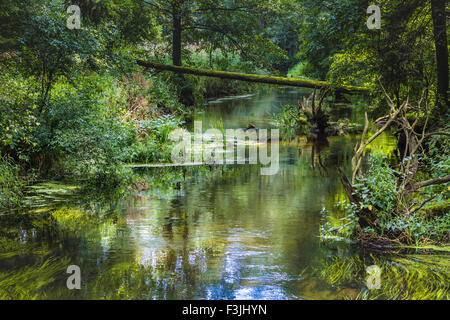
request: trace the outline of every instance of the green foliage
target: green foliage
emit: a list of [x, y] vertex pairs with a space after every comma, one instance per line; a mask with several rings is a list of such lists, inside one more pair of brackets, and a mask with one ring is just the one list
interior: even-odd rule
[[171, 143], [169, 140], [170, 133], [181, 126], [184, 122], [175, 116], [167, 114], [154, 120], [144, 121], [139, 121], [139, 130], [146, 133], [141, 137], [138, 140], [124, 151], [124, 161], [137, 163], [170, 162], [171, 160]]
[[299, 46], [300, 50], [298, 56], [300, 60], [305, 63], [304, 75], [317, 79], [325, 79], [331, 63], [331, 57], [336, 53], [338, 53], [353, 36], [355, 31], [365, 26], [365, 22], [362, 18], [365, 14], [367, 7], [366, 3], [358, 0], [352, 1], [330, 1], [326, 3], [312, 0], [304, 0], [302, 3], [302, 12], [303, 18], [299, 34], [300, 44]]
[[[382, 25], [380, 30], [369, 30], [366, 25], [367, 15], [366, 10], [371, 2], [362, 0], [344, 0], [323, 1], [305, 0], [302, 3], [304, 16], [300, 33], [300, 51], [298, 56], [303, 65], [302, 74], [317, 79], [327, 79], [335, 85], [362, 85], [376, 89], [378, 78], [388, 92], [392, 93], [395, 102], [399, 104], [408, 98], [419, 100], [426, 88], [424, 97], [430, 102], [434, 100], [432, 93], [435, 87], [435, 68], [433, 27], [429, 2], [417, 0], [397, 1], [388, 0], [376, 2], [381, 9]], [[382, 93], [377, 88], [376, 93], [381, 99], [373, 99], [376, 104], [385, 106]], [[386, 110], [380, 109], [378, 117]]]
[[[20, 162], [26, 170], [37, 170], [42, 177], [68, 177], [99, 185], [115, 185], [128, 174], [120, 167], [124, 148], [132, 144], [136, 133], [132, 124], [122, 121], [126, 103], [119, 85], [110, 75], [118, 76], [120, 70], [129, 69], [127, 62], [136, 51], [128, 44], [158, 35], [147, 6], [138, 1], [109, 1], [97, 12], [86, 10], [96, 4], [86, 2], [80, 5], [89, 13], [83, 18], [81, 30], [71, 30], [66, 27], [67, 14], [65, 1], [60, 0], [31, 2], [22, 0], [23, 6], [15, 7], [10, 4], [0, 8], [10, 19], [11, 24], [21, 31], [16, 35], [15, 54], [6, 54], [1, 56], [2, 84], [0, 91], [0, 151]], [[174, 109], [178, 108], [167, 89], [156, 80], [157, 85], [153, 86], [156, 103]], [[124, 34], [129, 32], [136, 21], [146, 26], [136, 29], [125, 41]], [[116, 24], [110, 24], [111, 19], [118, 20]], [[99, 18], [98, 13], [105, 14]]]
[[[437, 134], [432, 136], [427, 143], [428, 153], [424, 155], [422, 160], [427, 168], [431, 168], [430, 172], [435, 176], [444, 176], [450, 174], [450, 137], [445, 135], [441, 135]], [[449, 132], [450, 127], [446, 126], [447, 127], [441, 128], [442, 132]]]
[[367, 68], [362, 68], [362, 65], [366, 64], [368, 60], [370, 61], [373, 57], [357, 49], [350, 51], [350, 50], [340, 53], [335, 54], [331, 59], [331, 63], [328, 75], [329, 81], [335, 86], [359, 84], [365, 87], [375, 89], [377, 82], [377, 74]]
[[149, 137], [141, 141], [138, 141], [126, 149], [124, 153], [123, 160], [128, 163], [143, 163], [164, 162], [164, 159], [166, 159], [166, 153], [164, 149], [162, 149], [166, 146], [158, 145], [157, 141], [153, 137]]
[[369, 170], [365, 178], [359, 180], [358, 184], [354, 185], [355, 191], [362, 200], [361, 209], [366, 208], [370, 210], [375, 210], [378, 218], [380, 219], [380, 226], [383, 230], [392, 218], [392, 215], [396, 204], [397, 196], [397, 192], [396, 177], [394, 172], [390, 167], [386, 155], [379, 151], [371, 152], [369, 163]]
[[[447, 243], [450, 224], [450, 217], [448, 209], [448, 195], [443, 194], [448, 192], [447, 187], [432, 186], [430, 190], [423, 191], [424, 195], [419, 194], [413, 196], [416, 201], [422, 202], [426, 199], [434, 201], [420, 210], [408, 209], [413, 214], [402, 214], [403, 206], [399, 194], [397, 172], [391, 168], [386, 156], [380, 151], [374, 151], [370, 156], [368, 173], [363, 177], [356, 180], [354, 195], [360, 200], [360, 207], [346, 203], [343, 204], [349, 213], [344, 219], [350, 222], [344, 232], [340, 232], [344, 227], [340, 226], [336, 227], [326, 223], [321, 230], [325, 236], [338, 230], [343, 236], [349, 237], [361, 231], [378, 236], [397, 237], [402, 234], [406, 242], [412, 241], [418, 244], [431, 241], [441, 243]], [[358, 223], [360, 215], [364, 215], [369, 212], [374, 215], [375, 226], [371, 228], [367, 227], [362, 231]], [[433, 210], [428, 208], [436, 208], [436, 214], [432, 214]], [[437, 204], [442, 204], [442, 209], [438, 209]]]
[[302, 113], [299, 112], [299, 109], [293, 106], [287, 105], [282, 108], [281, 112], [272, 116], [272, 124], [280, 128], [280, 135], [282, 139], [286, 140], [290, 140], [294, 137], [299, 134], [307, 134], [309, 131], [309, 127], [307, 124], [307, 120]]
[[69, 175], [75, 178], [96, 176], [101, 172], [112, 172], [111, 168], [117, 167], [121, 147], [130, 137], [130, 130], [119, 121], [121, 109], [116, 104], [120, 104], [118, 97], [118, 89], [113, 86], [110, 78], [90, 75], [88, 70], [98, 68], [96, 59], [106, 48], [111, 36], [100, 29], [85, 27], [79, 30], [71, 30], [66, 27], [67, 14], [64, 1], [38, 1], [21, 8], [23, 22], [15, 21], [21, 32], [15, 54], [10, 56], [6, 55], [2, 58], [3, 79], [5, 84], [0, 90], [0, 107], [2, 111], [0, 119], [0, 145], [2, 152], [21, 162], [26, 169], [38, 169], [42, 175], [48, 174], [50, 169], [56, 174]]
[[296, 56], [299, 46], [299, 40], [298, 35], [301, 25], [301, 20], [299, 7], [299, 3], [295, 1], [291, 2], [285, 1], [282, 6], [281, 13], [273, 16], [270, 22], [265, 26], [264, 30], [271, 42], [273, 43], [283, 50], [282, 55], [278, 54], [272, 54], [268, 56], [268, 60], [271, 62], [271, 66], [277, 70], [279, 70], [281, 74], [285, 74], [290, 69], [298, 62], [298, 58]]
[[[194, 76], [186, 78], [191, 82], [194, 89], [194, 95], [198, 104], [203, 103], [205, 99], [229, 95], [248, 93], [256, 89], [256, 85], [251, 83], [240, 81], [236, 81], [216, 78], [197, 77]], [[265, 72], [260, 69], [252, 62], [243, 60], [241, 56], [237, 54], [227, 53], [223, 55], [220, 51], [212, 53], [210, 57], [204, 54], [191, 55], [188, 60], [189, 64], [197, 68], [220, 70], [232, 72], [253, 73], [261, 74]]]
[[120, 121], [121, 109], [116, 104], [123, 105], [117, 85], [110, 79], [106, 78], [93, 77], [84, 79], [78, 90], [71, 90], [64, 84], [54, 89], [54, 96], [48, 108], [50, 110], [46, 114], [46, 121], [41, 128], [39, 137], [45, 147], [52, 151], [57, 159], [61, 159], [61, 168], [68, 171], [73, 176], [79, 178], [93, 176], [107, 172], [112, 173], [120, 164], [121, 153], [122, 149], [133, 141], [133, 127]]
[[164, 115], [155, 120], [145, 121], [141, 121], [139, 124], [140, 128], [145, 130], [149, 130], [151, 134], [153, 134], [159, 142], [164, 143], [168, 141], [169, 134], [184, 122], [172, 115]]
[[[245, 0], [223, 1], [197, 0], [165, 1], [158, 0], [145, 3], [162, 17], [161, 21], [165, 29], [171, 33], [178, 31], [182, 33], [183, 43], [179, 44], [184, 51], [191, 45], [196, 49], [211, 51], [219, 50], [223, 52], [231, 52], [240, 54], [244, 59], [253, 61], [261, 67], [270, 65], [270, 58], [283, 56], [282, 50], [269, 39], [274, 33], [259, 27], [263, 24], [271, 25], [277, 19], [288, 19], [289, 15], [287, 10], [292, 8], [292, 1], [278, 1], [274, 3], [270, 1]], [[179, 18], [181, 23], [180, 30], [175, 30], [173, 22]]]
[[308, 67], [306, 63], [304, 62], [298, 62], [294, 67], [290, 69], [287, 75], [287, 77], [292, 78], [308, 78], [304, 75], [308, 73], [307, 68]]
[[23, 180], [19, 176], [20, 170], [18, 166], [8, 159], [0, 160], [0, 208], [16, 208], [21, 205], [23, 196], [22, 192], [25, 184]]
[[407, 222], [409, 229], [413, 239], [419, 244], [421, 239], [433, 239], [442, 243], [448, 243], [448, 230], [450, 230], [450, 216], [448, 211], [445, 215], [428, 218], [428, 217], [420, 215], [413, 215]]
[[96, 180], [114, 184], [116, 180], [110, 181], [104, 179], [105, 172], [112, 176], [117, 176], [121, 169], [119, 167], [122, 154], [122, 149], [133, 141], [134, 131], [132, 126], [121, 121], [124, 102], [119, 88], [113, 79], [107, 77], [93, 76], [85, 77], [76, 82], [76, 88], [67, 81], [61, 80], [53, 85], [52, 96], [41, 113], [37, 112], [38, 107], [36, 103], [38, 95], [30, 95], [27, 90], [32, 80], [19, 81], [20, 77], [13, 80], [4, 74], [6, 81], [1, 93], [2, 98], [0, 108], [5, 111], [0, 116], [1, 149], [3, 153], [8, 155], [19, 161], [28, 169], [38, 169], [41, 175], [66, 176], [79, 180], [97, 177]]
[[22, 18], [25, 22], [18, 25], [22, 32], [18, 40], [20, 47], [13, 56], [7, 59], [9, 66], [28, 76], [35, 76], [37, 86], [35, 90], [39, 92], [40, 97], [38, 111], [42, 112], [50, 96], [52, 87], [61, 75], [69, 79], [77, 75], [80, 67], [93, 63], [92, 57], [103, 50], [100, 34], [94, 29], [85, 28], [78, 30], [69, 30], [66, 25], [67, 16], [64, 1], [39, 1], [25, 7]]
[[333, 219], [325, 208], [321, 212], [321, 220], [320, 233], [321, 239], [326, 241], [333, 240], [345, 241], [346, 240], [351, 241], [351, 239], [354, 235], [355, 231], [358, 227], [358, 218], [355, 213], [356, 211], [353, 205], [345, 201], [336, 203], [336, 207], [340, 211], [345, 212], [345, 216], [341, 218]]
[[2, 72], [0, 75], [2, 86], [0, 86], [0, 150], [3, 154], [7, 154], [14, 159], [25, 162], [30, 160], [29, 156], [37, 145], [35, 134], [40, 125], [39, 118], [36, 114], [38, 107], [37, 103], [39, 96], [37, 92], [33, 91], [34, 81], [31, 79], [25, 78], [20, 74], [14, 73]]
[[110, 27], [115, 26], [119, 34], [119, 39], [129, 43], [139, 43], [146, 40], [158, 38], [161, 28], [156, 22], [154, 14], [154, 10], [143, 1], [137, 0], [104, 0], [100, 1], [92, 0], [69, 0], [70, 5], [78, 5], [83, 15], [83, 22], [95, 25], [100, 25], [109, 24]]
[[150, 93], [150, 102], [154, 104], [160, 108], [164, 108], [171, 112], [178, 112], [183, 113], [185, 110], [183, 105], [179, 102], [177, 97], [175, 85], [166, 79], [155, 75], [152, 79], [152, 85]]

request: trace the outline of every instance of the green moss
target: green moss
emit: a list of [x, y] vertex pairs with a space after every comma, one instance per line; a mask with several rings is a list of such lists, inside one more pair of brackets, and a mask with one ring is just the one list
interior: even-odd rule
[[[289, 78], [273, 76], [250, 74], [231, 72], [212, 70], [200, 69], [189, 67], [181, 67], [169, 65], [165, 65], [151, 62], [147, 62], [138, 60], [137, 63], [142, 66], [148, 68], [154, 68], [160, 70], [164, 70], [184, 73], [202, 76], [215, 77], [227, 79], [231, 79], [245, 81], [289, 86], [311, 88], [327, 88], [331, 86], [329, 82], [305, 79]], [[340, 86], [335, 89], [350, 92], [354, 91], [359, 92], [367, 92], [370, 90], [364, 87], [348, 86]]]
[[34, 193], [39, 194], [44, 194], [49, 195], [56, 194], [60, 195], [61, 194], [71, 194], [78, 190], [80, 186], [73, 185], [57, 182], [44, 182], [46, 183], [42, 183], [34, 185], [29, 187]]
[[442, 216], [449, 213], [450, 204], [450, 200], [446, 202], [437, 204], [429, 206], [425, 208], [421, 209], [421, 211], [424, 215], [429, 216]]

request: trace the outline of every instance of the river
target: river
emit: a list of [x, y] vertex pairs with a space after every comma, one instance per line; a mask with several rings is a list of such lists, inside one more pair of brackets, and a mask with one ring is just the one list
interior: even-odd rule
[[[0, 216], [0, 298], [75, 299], [260, 299], [432, 298], [449, 299], [448, 255], [443, 253], [403, 252], [378, 252], [359, 249], [344, 241], [321, 241], [320, 227], [326, 217], [337, 221], [347, 213], [337, 205], [346, 199], [336, 168], [341, 167], [348, 173], [351, 169], [351, 159], [358, 136], [329, 137], [327, 144], [313, 147], [303, 136], [280, 144], [280, 169], [275, 176], [262, 176], [258, 165], [237, 165], [187, 168], [143, 168], [134, 170], [149, 182], [138, 192], [126, 191], [125, 198], [120, 191], [112, 194], [72, 194], [70, 185], [46, 184], [36, 187], [34, 196], [30, 198], [32, 208], [17, 213]], [[259, 128], [272, 127], [270, 117], [288, 103], [294, 104], [309, 91], [294, 89], [216, 100], [198, 108], [195, 119], [203, 122], [206, 128], [222, 122], [224, 128], [245, 128], [250, 123]], [[68, 265], [79, 265], [81, 273], [81, 290], [69, 290], [66, 285]], [[391, 135], [383, 135], [377, 143], [384, 148], [393, 149], [396, 141]], [[371, 282], [367, 266], [380, 266], [379, 278]], [[349, 107], [339, 112], [354, 120], [358, 118]]]

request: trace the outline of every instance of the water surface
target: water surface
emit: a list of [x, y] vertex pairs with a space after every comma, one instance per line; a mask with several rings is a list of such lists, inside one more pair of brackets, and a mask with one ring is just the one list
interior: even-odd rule
[[[341, 167], [348, 173], [351, 169], [351, 159], [357, 136], [330, 137], [322, 145], [312, 145], [303, 137], [280, 144], [280, 170], [276, 176], [262, 176], [258, 165], [235, 165], [215, 167], [136, 169], [145, 182], [140, 191], [128, 191], [124, 199], [121, 192], [100, 194], [72, 195], [64, 193], [42, 192], [34, 201], [34, 210], [0, 216], [0, 298], [131, 299], [324, 299], [373, 297], [392, 298], [424, 297], [431, 290], [437, 298], [448, 299], [448, 255], [410, 255], [361, 251], [345, 243], [322, 243], [319, 232], [324, 208], [332, 218], [337, 220], [346, 214], [335, 205], [346, 199], [336, 168]], [[245, 128], [250, 123], [260, 128], [271, 128], [271, 114], [279, 112], [284, 104], [295, 104], [307, 91], [287, 89], [283, 91], [214, 101], [197, 113], [195, 119], [207, 124], [204, 129], [221, 122], [224, 128]], [[383, 290], [372, 292], [367, 288], [365, 268], [375, 263], [383, 268], [382, 282]], [[65, 269], [70, 265], [80, 265], [82, 276], [82, 289], [78, 291], [67, 290]], [[395, 147], [395, 139], [385, 134], [378, 143], [386, 149]], [[346, 116], [356, 118], [348, 108], [342, 111]]]

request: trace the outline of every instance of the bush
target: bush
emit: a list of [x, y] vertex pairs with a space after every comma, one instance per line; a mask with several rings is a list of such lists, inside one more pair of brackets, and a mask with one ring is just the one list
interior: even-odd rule
[[393, 169], [390, 168], [386, 155], [379, 151], [375, 151], [370, 155], [369, 166], [369, 171], [366, 177], [359, 180], [355, 186], [357, 195], [362, 199], [362, 209], [366, 208], [375, 212], [377, 216], [380, 220], [379, 225], [381, 229], [385, 229], [388, 225], [397, 204], [397, 192], [396, 177]]
[[184, 123], [181, 119], [169, 114], [160, 117], [154, 120], [144, 121], [139, 121], [139, 130], [144, 133], [134, 144], [127, 148], [122, 159], [127, 162], [142, 163], [167, 162], [171, 161], [171, 143], [169, 140], [169, 136], [172, 131], [180, 127]]
[[115, 81], [107, 77], [93, 76], [84, 79], [77, 90], [69, 88], [66, 84], [62, 83], [55, 87], [45, 120], [39, 132], [39, 139], [45, 147], [45, 155], [54, 155], [54, 160], [51, 167], [57, 174], [68, 175], [78, 180], [93, 178], [99, 181], [105, 180], [105, 175], [110, 175], [113, 181], [117, 180], [123, 149], [134, 141], [134, 130], [132, 125], [121, 120], [121, 115], [125, 104], [122, 100], [121, 93]]
[[1, 71], [0, 76], [0, 81], [2, 85], [0, 87], [0, 151], [1, 153], [21, 162], [26, 162], [30, 160], [30, 154], [36, 151], [38, 144], [35, 133], [40, 125], [38, 118], [36, 115], [38, 96], [33, 89], [36, 84], [32, 79], [27, 79], [18, 74]]
[[307, 124], [307, 119], [299, 112], [298, 108], [288, 105], [283, 107], [281, 112], [272, 116], [272, 123], [280, 129], [280, 135], [283, 140], [290, 140], [294, 137], [299, 134], [306, 134], [310, 132], [309, 128]]
[[[32, 78], [21, 81], [7, 81], [1, 92], [1, 99], [0, 108], [5, 111], [0, 114], [0, 138], [2, 152], [22, 164], [24, 168], [37, 170], [41, 177], [68, 177], [78, 180], [85, 180], [99, 176], [103, 179], [94, 179], [98, 181], [104, 180], [104, 174], [117, 175], [111, 180], [115, 180], [120, 172], [120, 166], [123, 149], [134, 141], [135, 132], [132, 125], [121, 120], [125, 104], [122, 92], [115, 80], [107, 76], [87, 75], [74, 84], [60, 78], [54, 85], [51, 97], [40, 114], [35, 112], [35, 104], [38, 98], [29, 93], [27, 89], [32, 84]], [[12, 97], [7, 94], [16, 93]]]
[[307, 78], [305, 75], [305, 71], [307, 67], [307, 63], [302, 62], [298, 62], [292, 69], [290, 69], [287, 75], [288, 78]]
[[[327, 221], [322, 228], [322, 233], [326, 236], [337, 230], [344, 236], [354, 236], [361, 232], [376, 237], [383, 237], [391, 239], [401, 239], [401, 242], [409, 244], [413, 243], [417, 245], [431, 242], [448, 243], [448, 232], [450, 225], [450, 217], [448, 213], [448, 204], [443, 193], [448, 192], [447, 187], [439, 194], [433, 188], [443, 188], [436, 186], [431, 186], [431, 191], [424, 190], [409, 196], [414, 203], [423, 203], [424, 194], [430, 204], [422, 208], [418, 205], [405, 209], [404, 201], [401, 197], [398, 188], [397, 172], [389, 166], [388, 158], [381, 151], [375, 151], [370, 155], [368, 172], [365, 177], [357, 179], [358, 183], [354, 185], [354, 197], [359, 200], [359, 206], [345, 202], [344, 206], [348, 212], [347, 218], [341, 220], [350, 221], [346, 228], [333, 226]], [[369, 217], [373, 225], [362, 230], [358, 222], [363, 217]], [[429, 199], [429, 193], [433, 193], [433, 198]]]
[[19, 167], [7, 159], [0, 160], [0, 208], [10, 208], [19, 207], [22, 201], [22, 191], [25, 185], [24, 181], [19, 178]]

